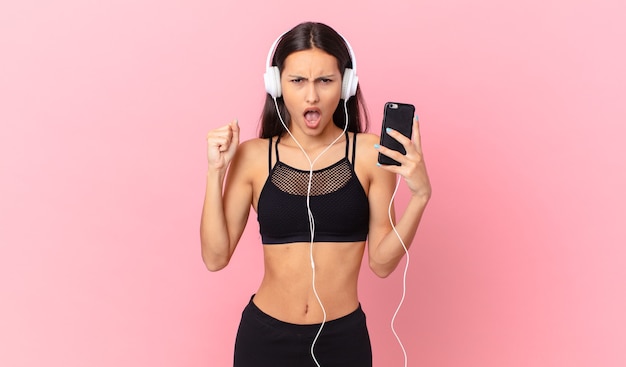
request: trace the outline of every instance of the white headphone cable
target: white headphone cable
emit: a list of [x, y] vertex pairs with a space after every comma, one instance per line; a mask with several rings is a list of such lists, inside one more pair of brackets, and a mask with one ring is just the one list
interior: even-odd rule
[[311, 233], [310, 244], [310, 259], [312, 271], [312, 286], [314, 294], [322, 310], [323, 315], [323, 319], [319, 329], [311, 345], [310, 352], [313, 359], [317, 367], [321, 367], [314, 353], [314, 348], [317, 341], [326, 322], [327, 314], [316, 288], [315, 283], [315, 264], [313, 254], [315, 223], [313, 215], [310, 206], [310, 199], [312, 186], [313, 168], [316, 161], [346, 133], [348, 125], [347, 100], [344, 99], [344, 103], [345, 121], [344, 128], [341, 134], [332, 142], [312, 161], [302, 146], [288, 128], [283, 120], [279, 110], [276, 98], [273, 98], [277, 113], [282, 124], [291, 137], [301, 150], [309, 163], [310, 167], [309, 172], [309, 177], [306, 202], [309, 221], [309, 225]]
[[401, 340], [396, 331], [394, 327], [395, 320], [398, 313], [404, 301], [406, 293], [406, 281], [410, 258], [408, 250], [405, 244], [397, 230], [393, 222], [391, 212], [392, 214], [392, 204], [394, 200], [399, 187], [401, 177], [397, 177], [396, 184], [389, 206], [388, 210], [388, 214], [390, 222], [392, 226], [393, 230], [401, 243], [406, 255], [406, 261], [405, 268], [403, 273], [402, 292], [402, 296], [400, 301], [393, 315], [391, 322], [391, 329], [402, 350], [404, 358], [404, 367], [407, 367], [408, 360], [406, 351]]

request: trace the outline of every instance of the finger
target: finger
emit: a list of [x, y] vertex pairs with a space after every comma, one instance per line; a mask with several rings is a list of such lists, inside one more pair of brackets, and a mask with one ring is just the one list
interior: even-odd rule
[[395, 174], [400, 174], [401, 166], [393, 165], [389, 165], [377, 164], [378, 167], [387, 171], [391, 172]]
[[228, 144], [232, 138], [233, 133], [229, 130], [225, 131], [217, 132], [210, 133], [207, 137], [207, 143], [210, 145], [219, 145]]
[[388, 157], [397, 161], [402, 164], [402, 163], [406, 161], [406, 156], [400, 152], [396, 151], [397, 150], [390, 149], [384, 146], [376, 144], [375, 147], [378, 151], [380, 153]]
[[238, 145], [239, 143], [240, 132], [240, 128], [238, 124], [238, 119], [234, 119], [230, 124], [231, 130], [233, 134], [232, 139], [234, 145]]
[[411, 140], [401, 133], [391, 128], [387, 128], [385, 132], [400, 143], [405, 146], [411, 143]]
[[218, 128], [212, 130], [208, 132], [206, 138], [207, 140], [216, 138], [220, 137], [229, 136], [231, 132], [231, 129], [229, 125], [225, 125]]
[[217, 136], [214, 135], [207, 139], [207, 143], [209, 150], [213, 150], [219, 152], [224, 152], [228, 150], [231, 145], [231, 138], [232, 134], [228, 133]]
[[415, 143], [416, 151], [417, 149], [418, 153], [422, 154], [421, 136], [419, 124], [419, 119], [417, 115], [414, 116], [413, 127], [413, 139]]
[[[226, 125], [225, 125], [215, 129], [208, 132], [206, 138], [210, 145], [216, 143], [220, 145], [228, 143], [232, 140], [234, 134], [234, 130], [232, 125], [235, 125], [236, 120], [234, 120]], [[237, 125], [236, 131], [238, 135], [239, 130]]]

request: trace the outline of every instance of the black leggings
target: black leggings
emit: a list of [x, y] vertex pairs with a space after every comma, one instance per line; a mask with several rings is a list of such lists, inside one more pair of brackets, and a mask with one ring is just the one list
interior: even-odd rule
[[[310, 351], [312, 343], [320, 327], [320, 324], [302, 325], [287, 323], [276, 319], [262, 312], [251, 300], [243, 312], [236, 339], [234, 357], [234, 367], [316, 367]], [[360, 305], [355, 311], [338, 319], [332, 320], [325, 323], [321, 333], [315, 344], [314, 351], [315, 356], [321, 367], [372, 367], [372, 354], [370, 341], [366, 323], [366, 317]]]

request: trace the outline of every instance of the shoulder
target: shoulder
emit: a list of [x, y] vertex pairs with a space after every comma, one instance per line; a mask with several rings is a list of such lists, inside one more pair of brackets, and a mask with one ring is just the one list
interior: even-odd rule
[[242, 142], [238, 148], [238, 153], [245, 155], [253, 155], [258, 154], [262, 151], [268, 152], [269, 139], [258, 138], [254, 138], [249, 140]]
[[241, 142], [237, 150], [237, 160], [243, 160], [249, 163], [260, 161], [266, 161], [267, 159], [269, 143], [269, 139], [257, 138], [252, 139]]
[[239, 172], [249, 174], [255, 174], [259, 172], [257, 170], [267, 166], [268, 154], [268, 146], [269, 142], [268, 139], [255, 138], [243, 142], [239, 144], [235, 157], [230, 168]]
[[356, 139], [356, 153], [355, 166], [357, 171], [357, 175], [367, 180], [363, 181], [368, 183], [368, 186], [378, 182], [386, 184], [393, 181], [394, 175], [390, 172], [384, 170], [377, 166], [378, 158], [378, 151], [375, 147], [375, 145], [380, 143], [380, 139], [378, 135], [370, 133], [358, 133]]
[[355, 168], [359, 177], [366, 180], [362, 180], [363, 183], [371, 181], [374, 176], [378, 154], [378, 153], [374, 146], [380, 141], [377, 135], [369, 133], [358, 133], [356, 136]]
[[357, 133], [356, 136], [357, 140], [357, 144], [360, 145], [364, 144], [373, 146], [375, 144], [379, 142], [379, 136], [375, 134], [369, 133]]
[[360, 160], [370, 162], [374, 165], [376, 163], [372, 159], [376, 160], [378, 154], [375, 148], [374, 149], [375, 144], [378, 144], [380, 139], [378, 135], [373, 134], [369, 133], [358, 133], [356, 136], [356, 144], [357, 162]]

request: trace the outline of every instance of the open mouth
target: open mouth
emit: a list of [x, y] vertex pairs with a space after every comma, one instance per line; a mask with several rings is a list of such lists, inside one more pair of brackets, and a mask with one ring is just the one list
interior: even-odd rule
[[313, 108], [309, 108], [311, 109], [306, 109], [304, 113], [304, 119], [308, 127], [313, 128], [318, 126], [320, 121], [321, 115], [321, 113], [319, 109]]

